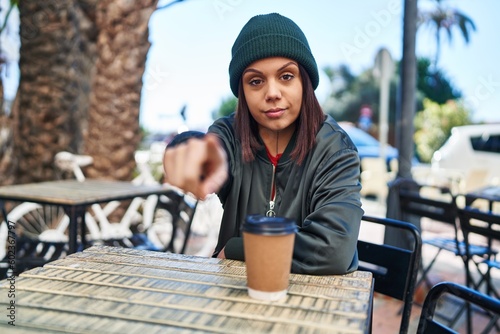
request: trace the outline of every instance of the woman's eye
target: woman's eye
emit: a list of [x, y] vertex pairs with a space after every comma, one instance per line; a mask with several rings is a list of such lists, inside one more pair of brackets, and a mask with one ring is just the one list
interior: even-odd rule
[[295, 77], [291, 74], [284, 74], [282, 77], [283, 80], [288, 81], [294, 78]]
[[249, 84], [253, 86], [254, 86], [258, 85], [262, 83], [262, 80], [260, 79], [253, 79], [249, 81]]

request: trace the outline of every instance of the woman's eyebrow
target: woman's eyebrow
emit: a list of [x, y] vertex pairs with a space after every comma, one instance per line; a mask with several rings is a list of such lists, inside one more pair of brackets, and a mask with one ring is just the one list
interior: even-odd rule
[[242, 76], [246, 74], [248, 72], [253, 72], [258, 74], [262, 74], [262, 72], [252, 68], [247, 68], [242, 74]]
[[277, 70], [280, 71], [281, 71], [287, 67], [291, 65], [294, 65], [298, 67], [297, 63], [293, 61], [291, 61], [285, 64]]
[[[294, 65], [298, 67], [298, 65], [296, 62], [292, 61], [291, 61], [289, 62], [288, 62], [282, 66], [277, 70], [278, 72], [281, 71], [287, 67], [291, 65]], [[252, 68], [247, 68], [242, 74], [242, 76], [246, 74], [248, 72], [253, 72], [258, 74], [262, 74], [262, 72], [256, 69]]]

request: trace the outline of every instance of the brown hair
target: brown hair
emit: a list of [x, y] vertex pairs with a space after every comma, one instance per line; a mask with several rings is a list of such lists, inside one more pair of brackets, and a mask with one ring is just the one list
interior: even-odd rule
[[[291, 153], [291, 157], [300, 165], [309, 151], [315, 146], [315, 137], [326, 117], [314, 93], [314, 90], [309, 75], [302, 65], [299, 64], [299, 69], [302, 80], [303, 90], [302, 103], [300, 112], [296, 122], [296, 127], [297, 135], [296, 146]], [[236, 134], [242, 145], [242, 149], [243, 161], [248, 162], [253, 161], [255, 157], [255, 153], [261, 146], [258, 140], [258, 124], [251, 115], [243, 91], [242, 84], [239, 84], [237, 111], [235, 117], [235, 124]]]

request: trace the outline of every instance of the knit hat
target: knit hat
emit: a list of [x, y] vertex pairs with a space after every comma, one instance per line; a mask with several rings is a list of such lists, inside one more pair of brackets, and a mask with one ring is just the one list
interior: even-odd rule
[[319, 75], [316, 62], [312, 54], [307, 40], [303, 32], [293, 21], [288, 18], [276, 13], [260, 15], [252, 17], [242, 29], [235, 42], [232, 48], [232, 59], [229, 66], [230, 86], [234, 95], [238, 97], [238, 89], [241, 77], [246, 67], [255, 61], [265, 58], [279, 56], [289, 58], [294, 60], [301, 64], [307, 71], [312, 83], [314, 90], [318, 86], [319, 80]]

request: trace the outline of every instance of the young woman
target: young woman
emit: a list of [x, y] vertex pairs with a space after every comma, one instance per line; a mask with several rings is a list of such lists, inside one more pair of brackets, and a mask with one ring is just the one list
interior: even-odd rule
[[243, 247], [240, 228], [248, 214], [275, 215], [294, 219], [298, 226], [293, 255], [292, 272], [312, 274], [342, 274], [356, 270], [358, 263], [356, 246], [362, 212], [360, 200], [359, 158], [354, 144], [333, 118], [324, 114], [314, 94], [319, 81], [318, 69], [306, 38], [301, 30], [293, 21], [276, 13], [254, 16], [242, 29], [232, 48], [232, 58], [229, 68], [231, 90], [238, 98], [238, 107], [234, 114], [215, 121], [205, 136], [181, 135], [166, 148], [164, 163], [166, 181], [202, 199], [210, 193], [217, 192], [224, 209], [218, 243], [214, 256], [233, 259], [243, 259]]

